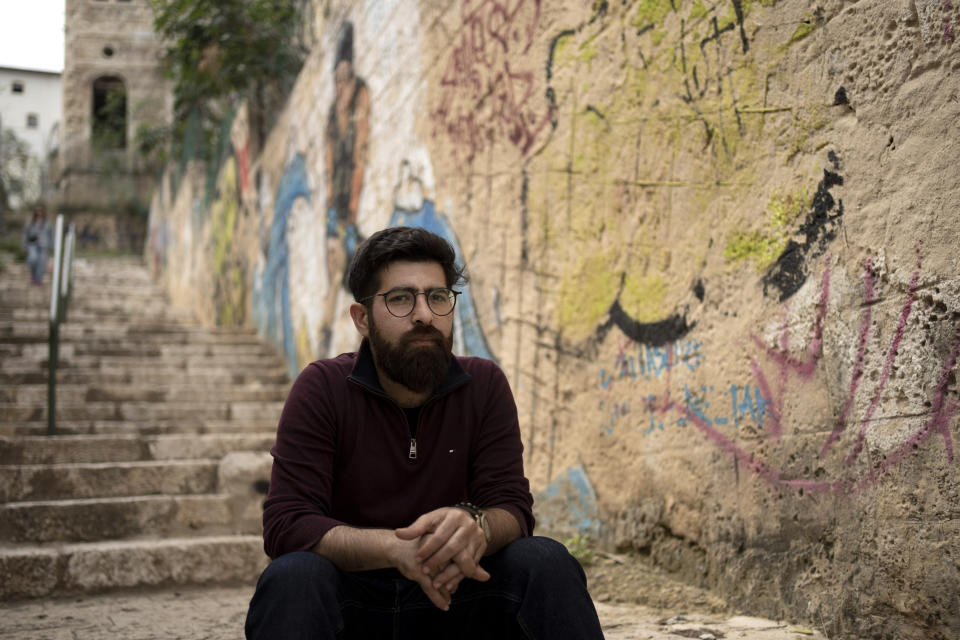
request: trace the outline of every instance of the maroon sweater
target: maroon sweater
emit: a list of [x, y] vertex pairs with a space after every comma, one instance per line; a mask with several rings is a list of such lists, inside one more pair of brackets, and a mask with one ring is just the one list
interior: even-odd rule
[[410, 458], [411, 434], [404, 411], [381, 389], [368, 344], [364, 339], [360, 351], [313, 363], [303, 370], [291, 389], [279, 422], [270, 487], [263, 514], [265, 552], [273, 558], [288, 552], [311, 549], [329, 529], [342, 524], [358, 527], [395, 528], [408, 525], [425, 512], [466, 500], [485, 508], [500, 507], [515, 516], [525, 536], [533, 531], [532, 498], [523, 470], [522, 447], [515, 403], [505, 376], [495, 363], [481, 358], [454, 357], [447, 378], [422, 407], [416, 432], [416, 458]]

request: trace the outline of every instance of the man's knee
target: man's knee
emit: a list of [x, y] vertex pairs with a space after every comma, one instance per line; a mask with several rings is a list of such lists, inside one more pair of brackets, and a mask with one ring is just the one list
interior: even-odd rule
[[584, 573], [579, 563], [569, 552], [563, 544], [553, 539], [539, 536], [531, 536], [517, 539], [502, 550], [505, 562], [514, 570], [520, 570], [532, 577], [553, 577], [574, 579], [585, 582]]
[[246, 638], [253, 640], [263, 640], [305, 638], [332, 638], [339, 620], [338, 593], [340, 576], [334, 565], [325, 558], [310, 552], [295, 552], [278, 557], [270, 563], [261, 575], [249, 607], [245, 626]]
[[315, 553], [309, 552], [292, 552], [278, 557], [269, 564], [262, 574], [257, 586], [257, 590], [267, 590], [275, 594], [287, 593], [301, 597], [307, 593], [335, 594], [339, 580], [338, 570], [329, 560]]

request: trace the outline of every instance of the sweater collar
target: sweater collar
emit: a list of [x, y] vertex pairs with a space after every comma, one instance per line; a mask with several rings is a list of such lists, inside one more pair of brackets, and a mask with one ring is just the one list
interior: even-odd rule
[[[357, 356], [355, 364], [348, 379], [358, 383], [372, 391], [384, 396], [388, 395], [382, 387], [376, 369], [371, 348], [367, 338], [363, 338]], [[445, 394], [468, 382], [472, 377], [464, 371], [459, 362], [457, 357], [452, 357], [447, 375], [427, 401]]]

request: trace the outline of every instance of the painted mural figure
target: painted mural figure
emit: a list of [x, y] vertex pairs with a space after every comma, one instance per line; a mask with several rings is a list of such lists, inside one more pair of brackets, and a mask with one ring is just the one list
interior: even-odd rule
[[[365, 163], [370, 126], [369, 121], [370, 104], [368, 90], [364, 81], [355, 74], [353, 66], [353, 24], [345, 21], [339, 36], [334, 67], [335, 99], [330, 108], [325, 134], [327, 268], [329, 284], [324, 312], [325, 343], [329, 341], [335, 306], [341, 280], [359, 241], [356, 223], [359, 199], [363, 184]], [[328, 345], [323, 345], [323, 352], [327, 351]]]
[[[422, 228], [440, 236], [450, 244], [454, 251], [458, 262], [465, 265], [462, 252], [451, 224], [444, 214], [436, 211], [433, 201], [424, 196], [424, 186], [421, 178], [407, 159], [401, 163], [399, 180], [394, 193], [394, 209], [388, 226], [409, 226]], [[472, 293], [469, 284], [463, 283], [460, 301], [455, 311], [458, 324], [459, 337], [467, 354], [490, 359], [496, 361], [481, 328]]]
[[25, 223], [23, 229], [21, 243], [23, 249], [26, 253], [26, 260], [30, 271], [32, 284], [42, 285], [50, 250], [53, 245], [54, 237], [53, 229], [47, 219], [45, 207], [41, 204], [35, 207], [32, 215]]
[[354, 300], [348, 310], [362, 341], [358, 351], [314, 362], [298, 375], [279, 422], [269, 494], [264, 504], [264, 548], [273, 560], [260, 578], [245, 622], [247, 639], [400, 638], [603, 638], [582, 568], [561, 543], [533, 535], [532, 498], [524, 469], [517, 409], [506, 377], [496, 364], [484, 358], [452, 356], [454, 314], [463, 272], [449, 243], [434, 233], [415, 227], [393, 227], [377, 232], [358, 247], [346, 278]]

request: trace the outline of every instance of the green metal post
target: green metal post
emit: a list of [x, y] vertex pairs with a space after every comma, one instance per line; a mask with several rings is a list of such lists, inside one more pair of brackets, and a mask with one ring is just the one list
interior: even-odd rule
[[55, 435], [56, 392], [56, 371], [58, 363], [59, 339], [59, 325], [62, 315], [61, 285], [63, 254], [63, 234], [64, 218], [61, 214], [57, 216], [55, 228], [55, 245], [49, 321], [50, 325], [48, 352], [48, 414], [47, 435]]
[[49, 346], [48, 349], [48, 414], [47, 435], [55, 435], [56, 389], [56, 372], [58, 364], [59, 338], [59, 323], [57, 319], [50, 320]]

